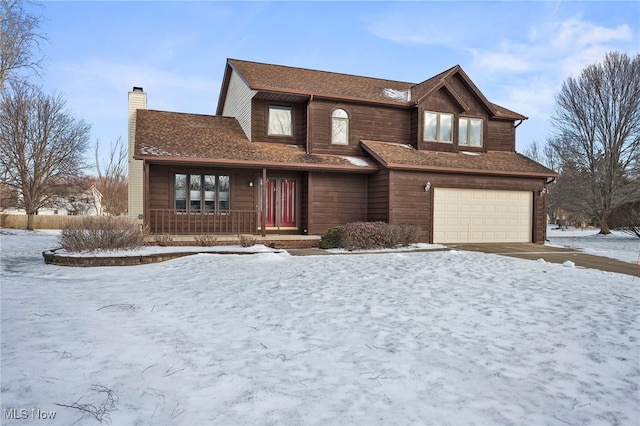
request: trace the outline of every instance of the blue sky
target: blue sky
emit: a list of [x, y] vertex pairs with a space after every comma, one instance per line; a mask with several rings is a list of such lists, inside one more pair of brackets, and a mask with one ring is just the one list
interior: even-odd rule
[[518, 128], [517, 149], [522, 153], [533, 140], [544, 142], [553, 132], [547, 119], [553, 110], [555, 95], [567, 77], [578, 74], [585, 66], [601, 60], [607, 51], [616, 50], [632, 54], [640, 53], [640, 1], [510, 1], [308, 2], [278, 1], [242, 2], [200, 1], [182, 2], [124, 1], [96, 2], [92, 1], [46, 2], [34, 10], [44, 18], [42, 29], [49, 39], [43, 46], [45, 66], [41, 83], [47, 93], [63, 93], [70, 111], [92, 125], [92, 144], [99, 138], [103, 146], [120, 137], [127, 139], [127, 94], [133, 86], [142, 86], [148, 94], [148, 108], [154, 109], [209, 114], [215, 114], [226, 58], [232, 58], [418, 83], [459, 63], [489, 100], [530, 117]]

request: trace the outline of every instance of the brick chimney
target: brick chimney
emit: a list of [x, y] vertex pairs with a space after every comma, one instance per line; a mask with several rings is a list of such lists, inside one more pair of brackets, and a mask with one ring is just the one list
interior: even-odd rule
[[147, 108], [147, 96], [142, 87], [134, 87], [128, 94], [128, 215], [130, 219], [139, 220], [142, 224], [143, 212], [144, 183], [143, 166], [142, 160], [135, 160], [133, 157], [135, 150], [136, 110]]

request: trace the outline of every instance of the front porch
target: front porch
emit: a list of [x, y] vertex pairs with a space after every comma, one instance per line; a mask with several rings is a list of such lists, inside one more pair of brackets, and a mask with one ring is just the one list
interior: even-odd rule
[[204, 234], [225, 235], [238, 235], [245, 234], [256, 235], [260, 233], [259, 226], [259, 213], [254, 210], [226, 210], [222, 211], [202, 210], [188, 210], [190, 211], [171, 209], [150, 209], [147, 222], [150, 234], [159, 235], [177, 235], [175, 236]]

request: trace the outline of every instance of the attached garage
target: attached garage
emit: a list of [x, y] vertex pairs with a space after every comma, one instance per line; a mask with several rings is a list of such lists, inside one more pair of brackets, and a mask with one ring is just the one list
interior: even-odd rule
[[433, 243], [476, 243], [509, 242], [532, 242], [533, 193], [528, 191], [488, 190], [475, 189], [441, 188], [436, 187], [434, 191], [433, 206], [434, 210], [433, 225]]

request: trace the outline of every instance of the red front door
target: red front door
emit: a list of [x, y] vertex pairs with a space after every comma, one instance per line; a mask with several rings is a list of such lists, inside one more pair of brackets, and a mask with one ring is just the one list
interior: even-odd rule
[[291, 228], [297, 226], [297, 207], [296, 209], [297, 199], [296, 195], [297, 187], [297, 181], [294, 179], [280, 179], [280, 222], [279, 227]]
[[277, 222], [276, 223], [277, 203], [277, 184], [276, 179], [271, 179], [267, 178], [266, 199], [266, 227], [275, 227]]
[[[297, 179], [289, 178], [267, 178], [266, 193], [266, 212], [265, 216], [267, 228], [294, 228], [298, 227], [297, 220]], [[262, 189], [261, 187], [259, 199], [259, 208], [262, 209]]]

